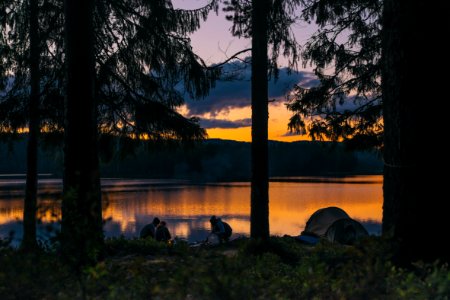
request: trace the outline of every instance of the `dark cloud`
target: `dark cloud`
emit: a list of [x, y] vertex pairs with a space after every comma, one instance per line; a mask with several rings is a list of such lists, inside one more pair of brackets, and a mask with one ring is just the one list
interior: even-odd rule
[[284, 98], [289, 91], [295, 86], [293, 85], [300, 84], [303, 88], [308, 88], [319, 85], [319, 80], [312, 73], [308, 72], [293, 72], [289, 73], [288, 69], [284, 68], [280, 70], [279, 77], [276, 82], [273, 78], [269, 82], [269, 98]]
[[247, 127], [251, 126], [251, 119], [249, 118], [232, 121], [228, 120], [220, 119], [202, 119], [204, 118], [200, 119], [200, 123], [201, 127], [206, 129], [215, 128], [236, 128]]
[[[209, 112], [213, 116], [222, 112], [226, 112], [234, 108], [241, 108], [250, 106], [251, 100], [250, 70], [248, 68], [241, 73], [238, 80], [228, 81], [230, 80], [216, 82], [216, 86], [205, 99], [199, 100], [188, 100], [186, 103], [189, 111], [189, 115], [201, 115]], [[269, 83], [269, 99], [274, 99], [278, 100], [283, 99], [288, 92], [296, 84], [300, 84], [305, 87], [310, 87], [318, 84], [318, 81], [312, 73], [308, 72], [293, 72], [289, 74], [288, 69], [285, 68], [280, 70], [278, 81], [271, 79]], [[236, 67], [234, 65], [229, 68]]]

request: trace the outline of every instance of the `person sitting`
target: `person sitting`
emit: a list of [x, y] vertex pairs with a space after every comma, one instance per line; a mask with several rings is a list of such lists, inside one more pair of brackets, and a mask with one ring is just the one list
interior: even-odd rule
[[162, 220], [156, 229], [155, 238], [157, 241], [161, 241], [166, 242], [171, 240], [171, 235], [167, 227], [166, 226], [166, 222]]
[[142, 228], [142, 229], [140, 232], [140, 238], [146, 238], [148, 237], [155, 238], [156, 229], [160, 222], [159, 218], [155, 217], [152, 222], [153, 223], [148, 224]]
[[222, 243], [223, 242], [227, 242], [231, 236], [232, 232], [232, 230], [231, 226], [227, 223], [222, 221], [221, 218], [217, 218], [217, 217], [213, 215], [210, 219], [211, 227], [211, 234], [215, 234], [219, 237], [219, 241]]

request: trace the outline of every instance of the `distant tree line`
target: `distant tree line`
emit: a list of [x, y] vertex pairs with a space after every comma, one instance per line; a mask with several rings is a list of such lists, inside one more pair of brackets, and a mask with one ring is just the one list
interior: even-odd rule
[[[160, 178], [189, 179], [201, 181], [236, 180], [250, 180], [250, 143], [221, 140], [206, 140], [193, 147], [163, 147], [142, 143], [134, 149], [132, 153], [125, 154], [118, 151], [113, 151], [100, 156], [100, 169], [103, 177], [129, 178]], [[305, 176], [309, 175], [326, 176], [336, 176], [354, 174], [381, 174], [382, 170], [381, 154], [376, 151], [349, 151], [341, 144], [336, 144], [325, 142], [300, 142], [288, 143], [271, 141], [269, 145], [269, 176]], [[0, 143], [0, 173], [25, 173], [27, 167], [26, 163], [22, 158], [25, 154], [25, 137], [11, 144]], [[61, 148], [48, 147], [39, 151], [38, 170], [42, 173], [49, 173], [53, 177], [61, 178], [63, 167], [63, 152]], [[115, 138], [115, 144], [119, 144], [119, 139]]]

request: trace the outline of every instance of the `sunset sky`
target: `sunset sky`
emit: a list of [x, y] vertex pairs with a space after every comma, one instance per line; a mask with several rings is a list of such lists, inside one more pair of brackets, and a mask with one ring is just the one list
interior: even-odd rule
[[[200, 118], [202, 127], [206, 129], [209, 137], [245, 141], [251, 141], [250, 76], [250, 68], [242, 74], [241, 79], [234, 81], [218, 82], [215, 89], [211, 91], [209, 96], [201, 100], [188, 100], [186, 104], [180, 111], [187, 116], [196, 116]], [[225, 14], [220, 11], [218, 16], [212, 12], [199, 30], [191, 36], [194, 51], [210, 64], [222, 62], [237, 52], [251, 47], [251, 41], [233, 37], [230, 33], [231, 22], [225, 20]], [[291, 112], [286, 110], [285, 99], [286, 94], [296, 82], [306, 86], [312, 86], [316, 81], [310, 69], [303, 69], [299, 61], [299, 70], [289, 75], [285, 68], [281, 70], [279, 79], [276, 83], [272, 80], [269, 84], [269, 99], [277, 101], [269, 103], [269, 140], [291, 141], [308, 139], [308, 137], [290, 134], [287, 127]], [[299, 43], [304, 43], [314, 30], [316, 26], [305, 24], [299, 25], [293, 28]], [[173, 0], [175, 7], [180, 8], [193, 8], [200, 7], [205, 4], [207, 0]], [[281, 67], [286, 66], [286, 61], [283, 57], [279, 62]]]

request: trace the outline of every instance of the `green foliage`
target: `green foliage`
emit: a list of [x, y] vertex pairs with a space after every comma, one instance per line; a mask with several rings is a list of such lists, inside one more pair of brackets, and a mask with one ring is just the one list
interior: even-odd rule
[[143, 239], [136, 239], [128, 240], [123, 237], [117, 238], [111, 238], [106, 240], [105, 244], [106, 252], [108, 256], [122, 256], [131, 253], [139, 255], [154, 255], [159, 254], [166, 253], [168, 247], [165, 243], [159, 242], [151, 238]]
[[294, 264], [300, 260], [302, 254], [304, 249], [300, 249], [300, 252], [296, 240], [287, 238], [283, 239], [277, 238], [272, 238], [266, 241], [257, 239], [253, 239], [249, 241], [243, 246], [241, 250], [243, 255], [254, 255], [258, 256], [263, 255], [270, 253], [277, 256], [285, 263], [290, 264]]
[[382, 239], [371, 237], [354, 246], [341, 246], [323, 243], [313, 247], [303, 245], [291, 237], [273, 238], [264, 246], [258, 242], [245, 240], [212, 248], [190, 248], [184, 243], [175, 243], [174, 248], [180, 247], [174, 253], [170, 253], [166, 244], [148, 240], [137, 240], [113, 239], [106, 242], [109, 254], [104, 261], [86, 268], [78, 275], [73, 273], [53, 254], [42, 253], [37, 256], [22, 255], [11, 248], [0, 251], [0, 299], [79, 299], [83, 298], [92, 299], [244, 299], [448, 299], [450, 271], [447, 265], [417, 263], [407, 270], [394, 266], [390, 261], [390, 245]]
[[0, 271], [0, 298], [5, 300], [12, 299], [42, 299], [47, 297], [56, 298], [59, 292], [64, 287], [71, 291], [78, 290], [76, 282], [70, 272], [70, 269], [59, 261], [57, 257], [43, 253], [33, 255], [17, 252], [17, 250], [10, 249], [1, 252], [0, 261], [1, 268]]

